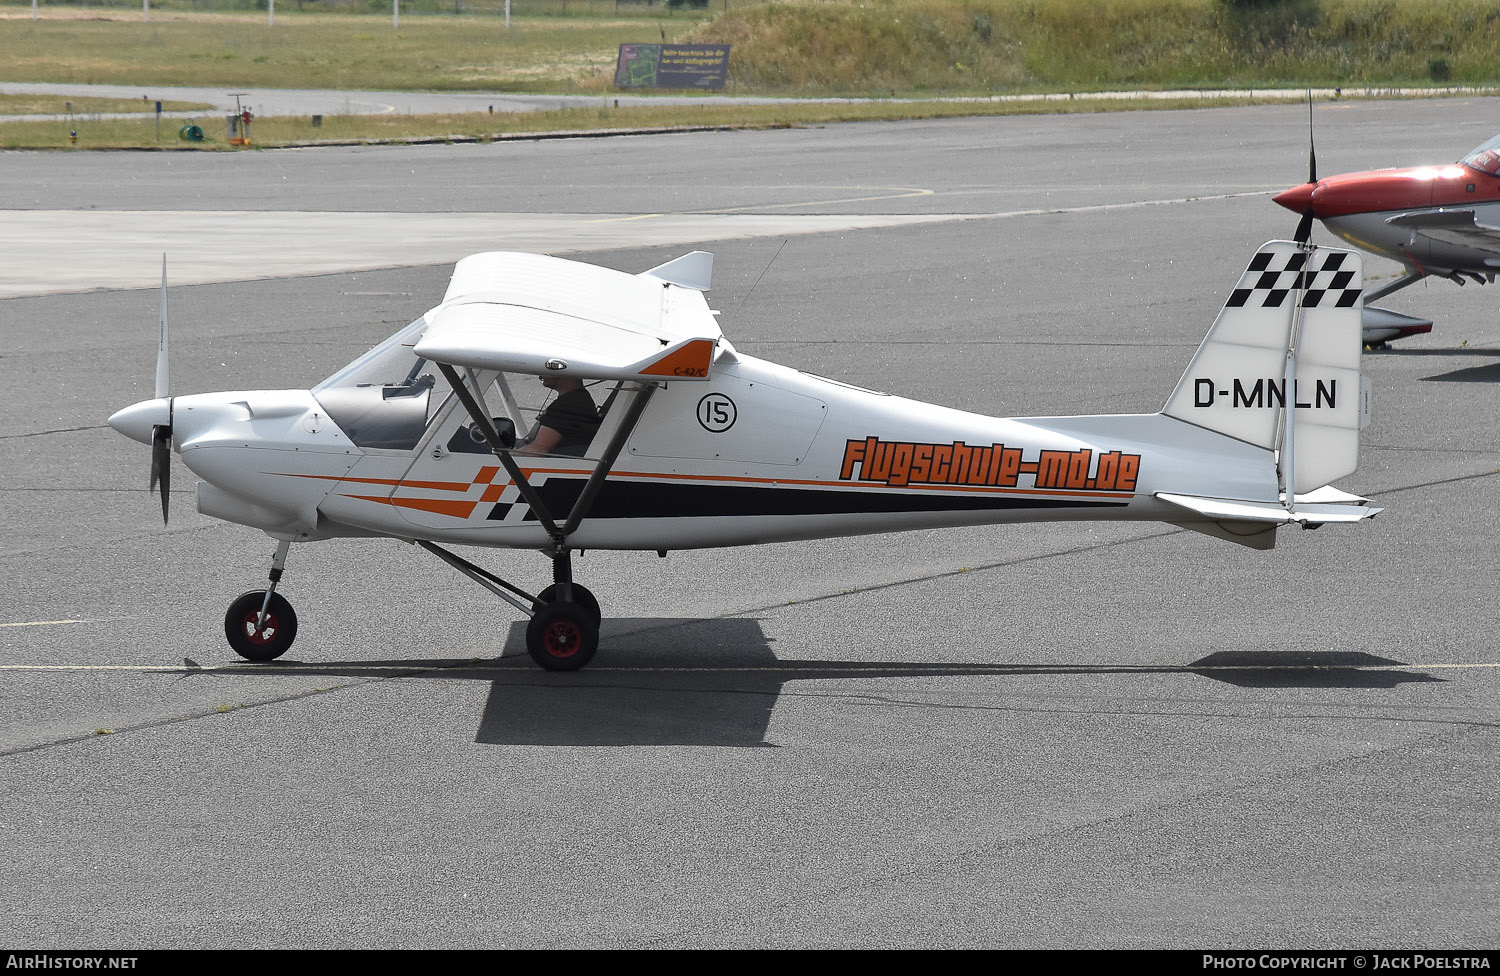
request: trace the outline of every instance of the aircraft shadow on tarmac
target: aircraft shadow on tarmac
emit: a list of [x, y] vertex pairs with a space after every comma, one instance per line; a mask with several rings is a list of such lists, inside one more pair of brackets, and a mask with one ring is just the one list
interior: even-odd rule
[[1487, 365], [1470, 367], [1420, 378], [1427, 382], [1500, 383], [1500, 363], [1492, 363]]
[[[1463, 347], [1418, 349], [1414, 348], [1384, 349], [1378, 351], [1383, 355], [1392, 355], [1400, 358], [1429, 357], [1483, 357], [1493, 359], [1500, 357], [1500, 349], [1489, 347]], [[1500, 383], [1500, 362], [1492, 362], [1481, 366], [1473, 366], [1420, 378], [1423, 382], [1451, 382]]]
[[292, 668], [255, 666], [210, 672], [219, 675], [251, 672], [360, 677], [385, 676], [435, 680], [488, 681], [491, 686], [475, 740], [483, 744], [570, 746], [690, 745], [741, 748], [776, 748], [764, 739], [775, 707], [789, 682], [869, 678], [926, 679], [1010, 675], [1197, 674], [1241, 687], [1391, 688], [1405, 682], [1441, 680], [1401, 668], [1399, 662], [1352, 653], [1218, 652], [1187, 665], [1154, 667], [1110, 664], [989, 664], [969, 662], [887, 662], [777, 658], [757, 619], [743, 618], [692, 620], [638, 619], [605, 620], [603, 649], [590, 668], [573, 673], [537, 670], [524, 652], [524, 623], [513, 625], [503, 657], [489, 661], [409, 658], [401, 660], [297, 663]]
[[1438, 682], [1444, 680], [1425, 673], [1409, 670], [1400, 662], [1360, 652], [1255, 651], [1251, 652], [1215, 652], [1179, 670], [1197, 673], [1238, 687], [1293, 688], [1391, 689], [1405, 683]]

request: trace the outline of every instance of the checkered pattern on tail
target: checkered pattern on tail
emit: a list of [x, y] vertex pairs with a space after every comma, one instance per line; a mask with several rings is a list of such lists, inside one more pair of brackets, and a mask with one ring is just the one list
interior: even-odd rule
[[1360, 297], [1362, 285], [1355, 270], [1343, 270], [1348, 253], [1343, 251], [1319, 249], [1311, 252], [1316, 265], [1305, 269], [1309, 252], [1297, 251], [1281, 254], [1263, 250], [1257, 253], [1226, 303], [1226, 307], [1279, 307], [1302, 286], [1307, 289], [1301, 307], [1353, 307]]

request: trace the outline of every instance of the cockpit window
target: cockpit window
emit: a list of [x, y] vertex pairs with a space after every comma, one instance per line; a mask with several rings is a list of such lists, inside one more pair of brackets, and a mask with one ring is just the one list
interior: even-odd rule
[[[498, 375], [485, 397], [488, 406], [505, 415], [492, 417], [492, 424], [500, 434], [502, 443], [525, 454], [531, 453], [580, 457], [586, 456], [622, 385], [620, 381], [589, 381], [560, 394], [547, 386], [547, 378], [526, 374], [503, 373]], [[446, 444], [448, 450], [461, 453], [488, 453], [490, 449], [484, 436], [465, 420]], [[544, 428], [551, 428], [552, 434], [544, 434]]]
[[1496, 136], [1473, 150], [1462, 160], [1463, 164], [1490, 175], [1500, 175], [1500, 136]]
[[418, 444], [430, 420], [452, 391], [436, 365], [416, 356], [412, 348], [426, 325], [425, 316], [403, 329], [313, 389], [312, 393], [334, 422], [361, 448], [410, 450]]
[[[312, 393], [330, 417], [358, 447], [402, 451], [414, 450], [440, 415], [450, 418], [440, 425], [443, 446], [450, 452], [488, 454], [491, 446], [473, 427], [438, 365], [415, 355], [414, 348], [428, 325], [424, 315], [312, 389]], [[531, 374], [480, 373], [481, 399], [491, 412], [493, 426], [502, 432], [502, 442], [525, 449], [549, 417], [556, 415], [564, 437], [546, 453], [584, 456], [615, 398], [609, 393], [622, 384], [591, 381], [570, 396], [571, 411], [547, 413], [557, 396]]]

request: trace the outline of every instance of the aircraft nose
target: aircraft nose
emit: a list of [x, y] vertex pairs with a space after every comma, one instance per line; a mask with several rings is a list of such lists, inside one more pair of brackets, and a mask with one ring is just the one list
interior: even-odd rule
[[1313, 197], [1317, 184], [1310, 182], [1288, 189], [1273, 197], [1274, 202], [1296, 213], [1301, 214], [1311, 209]]
[[152, 427], [170, 424], [171, 418], [170, 398], [163, 397], [139, 402], [120, 410], [108, 418], [108, 424], [119, 433], [145, 444], [152, 444]]

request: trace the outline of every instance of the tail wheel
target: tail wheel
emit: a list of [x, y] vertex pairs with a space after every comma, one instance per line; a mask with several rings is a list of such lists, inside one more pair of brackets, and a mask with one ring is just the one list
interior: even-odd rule
[[[290, 603], [279, 594], [272, 593], [268, 606], [265, 601], [266, 590], [246, 592], [232, 602], [225, 616], [225, 631], [229, 644], [240, 656], [253, 661], [270, 661], [282, 656], [291, 645], [297, 632], [297, 617]], [[266, 609], [264, 621], [260, 619], [263, 605]]]
[[[570, 585], [572, 590], [572, 602], [584, 609], [590, 614], [596, 629], [602, 620], [602, 613], [599, 602], [592, 592], [580, 584], [574, 583]], [[560, 588], [558, 584], [552, 584], [541, 591], [537, 596], [532, 609], [537, 610], [543, 605], [555, 602]]]
[[545, 603], [535, 611], [527, 628], [527, 649], [534, 661], [544, 669], [563, 671], [577, 670], [585, 666], [595, 654], [598, 644], [599, 629], [592, 614], [577, 603]]

